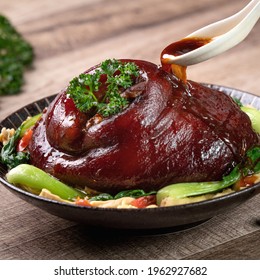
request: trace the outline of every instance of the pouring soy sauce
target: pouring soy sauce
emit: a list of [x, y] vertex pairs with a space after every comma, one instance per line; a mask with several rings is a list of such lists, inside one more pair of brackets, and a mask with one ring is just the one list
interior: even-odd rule
[[169, 55], [178, 56], [185, 54], [201, 47], [207, 44], [212, 41], [212, 38], [189, 37], [188, 37], [173, 43], [169, 45], [162, 51], [161, 56], [161, 61], [162, 67], [165, 71], [173, 73], [175, 75], [181, 80], [186, 83], [187, 79], [187, 75], [186, 72], [187, 66], [185, 66], [174, 64], [169, 63], [170, 59], [169, 60]]

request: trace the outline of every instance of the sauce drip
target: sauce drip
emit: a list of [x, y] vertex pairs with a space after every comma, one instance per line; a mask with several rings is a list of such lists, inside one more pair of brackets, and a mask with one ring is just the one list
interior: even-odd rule
[[[245, 151], [243, 147], [244, 147], [244, 140], [241, 140], [243, 145], [237, 149], [237, 136], [229, 128], [224, 122], [223, 124], [223, 119], [228, 118], [228, 115], [232, 113], [225, 110], [221, 113], [226, 116], [222, 118], [218, 117], [219, 112], [219, 108], [215, 109], [212, 105], [212, 101], [210, 98], [208, 103], [207, 99], [202, 98], [204, 94], [209, 94], [204, 89], [202, 90], [197, 86], [190, 82], [190, 85], [193, 89], [193, 97], [189, 99], [189, 94], [182, 96], [183, 110], [190, 113], [195, 116], [210, 127], [218, 137], [218, 138], [222, 140], [233, 154], [236, 161], [239, 162], [244, 155]], [[187, 84], [187, 77], [186, 72], [187, 66], [183, 66], [175, 64], [170, 64], [169, 60], [171, 59], [164, 55], [168, 55], [179, 56], [188, 53], [201, 47], [207, 44], [212, 41], [212, 38], [205, 38], [192, 37], [188, 38], [185, 38], [179, 41], [173, 43], [168, 46], [162, 51], [161, 55], [161, 59], [162, 69], [167, 72], [172, 73], [184, 83]], [[222, 103], [223, 107], [229, 108], [228, 104]], [[202, 104], [202, 99], [204, 101]]]
[[169, 58], [164, 58], [165, 55], [169, 55], [178, 56], [185, 54], [201, 47], [209, 43], [212, 39], [210, 38], [205, 38], [191, 37], [189, 38], [185, 38], [179, 41], [173, 43], [168, 46], [162, 51], [161, 56], [161, 61], [162, 67], [165, 71], [170, 72], [171, 72], [175, 75], [180, 79], [185, 82], [187, 81], [187, 77], [186, 72], [187, 66], [183, 66], [175, 64], [169, 64]]

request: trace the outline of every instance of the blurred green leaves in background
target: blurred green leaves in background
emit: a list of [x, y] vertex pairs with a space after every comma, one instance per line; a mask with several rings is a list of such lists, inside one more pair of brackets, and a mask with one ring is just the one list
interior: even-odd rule
[[6, 17], [0, 15], [0, 95], [8, 95], [17, 93], [20, 91], [24, 81], [23, 77], [24, 69], [32, 65], [32, 63], [34, 56], [33, 49], [31, 45], [23, 39], [21, 35], [19, 34]]

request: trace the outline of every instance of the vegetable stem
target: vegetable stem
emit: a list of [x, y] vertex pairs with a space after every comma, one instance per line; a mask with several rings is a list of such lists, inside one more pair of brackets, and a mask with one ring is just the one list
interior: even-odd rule
[[83, 198], [87, 195], [83, 192], [68, 186], [58, 180], [47, 173], [36, 167], [28, 164], [22, 164], [10, 170], [6, 175], [7, 181], [12, 184], [24, 187], [24, 188], [28, 189], [32, 192], [38, 194], [44, 189], [48, 190], [53, 194], [57, 195], [61, 198], [65, 200], [74, 201], [78, 197]]
[[20, 138], [24, 135], [29, 128], [33, 127], [42, 115], [42, 113], [40, 113], [34, 116], [30, 117], [22, 123], [20, 132], [19, 137]]

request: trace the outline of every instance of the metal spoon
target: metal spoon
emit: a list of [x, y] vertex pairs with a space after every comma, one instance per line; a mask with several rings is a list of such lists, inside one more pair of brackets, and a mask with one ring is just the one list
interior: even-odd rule
[[185, 38], [211, 38], [210, 42], [196, 49], [181, 55], [175, 56], [171, 54], [164, 53], [162, 57], [164, 63], [171, 64], [175, 64], [185, 66], [196, 64], [209, 59], [233, 47], [239, 43], [244, 40], [258, 20], [260, 16], [260, 0], [253, 0], [240, 11], [232, 16], [211, 24], [192, 33]]

